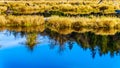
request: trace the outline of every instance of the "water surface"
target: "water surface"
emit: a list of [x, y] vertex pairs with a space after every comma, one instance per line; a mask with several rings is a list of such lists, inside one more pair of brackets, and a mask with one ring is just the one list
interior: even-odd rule
[[44, 29], [46, 30], [35, 32], [37, 31], [25, 31], [9, 30], [5, 29], [0, 31], [0, 68], [120, 68], [120, 33], [116, 33], [115, 35], [96, 35], [96, 34], [91, 32], [79, 33], [74, 32], [67, 34], [61, 34], [57, 32], [48, 29]]

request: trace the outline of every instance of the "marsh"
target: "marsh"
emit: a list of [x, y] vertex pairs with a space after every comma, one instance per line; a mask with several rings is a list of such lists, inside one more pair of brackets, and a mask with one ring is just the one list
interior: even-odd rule
[[119, 12], [120, 6], [120, 1], [116, 0], [117, 4], [114, 4], [113, 1], [104, 0], [100, 0], [100, 3], [95, 0], [88, 0], [90, 1], [85, 0], [75, 1], [71, 0], [61, 1], [63, 0], [58, 1], [58, 0], [53, 1], [45, 0], [34, 1], [32, 0], [31, 1], [27, 0], [16, 1], [12, 0], [4, 0], [4, 2], [0, 0], [0, 68], [120, 68], [120, 16]]

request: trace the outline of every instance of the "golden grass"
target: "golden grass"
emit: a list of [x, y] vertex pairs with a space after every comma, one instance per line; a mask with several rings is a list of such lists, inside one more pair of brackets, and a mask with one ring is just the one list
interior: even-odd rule
[[76, 29], [76, 30], [82, 27], [89, 28], [111, 28], [120, 29], [120, 19], [116, 17], [107, 17], [103, 16], [99, 17], [92, 16], [88, 17], [64, 17], [56, 16], [52, 16], [47, 19], [47, 22], [43, 16], [35, 16], [37, 15], [31, 16], [30, 15], [24, 16], [26, 15], [19, 16], [7, 15], [9, 16], [1, 15], [0, 16], [0, 26], [36, 26], [45, 25], [45, 26], [57, 29], [62, 29], [69, 28]]
[[120, 28], [120, 19], [116, 17], [107, 17], [101, 16], [103, 17], [97, 17], [91, 16], [90, 18], [88, 17], [89, 18], [85, 17], [65, 17], [54, 16], [50, 17], [47, 23], [48, 26], [55, 28], [69, 28], [67, 27], [77, 29], [82, 27], [93, 28]]
[[42, 16], [11, 16], [13, 15], [7, 16], [2, 16], [4, 15], [0, 16], [0, 26], [37, 26], [45, 24], [44, 23], [44, 17]]
[[5, 25], [7, 22], [6, 18], [4, 18], [6, 17], [2, 15], [1, 17], [0, 15], [0, 25]]
[[67, 17], [62, 17], [56, 16], [52, 16], [52, 18], [51, 16], [46, 24], [47, 24], [47, 25], [57, 29], [57, 28], [60, 29], [58, 28], [63, 29], [67, 27], [69, 27], [67, 28], [71, 27], [72, 20], [71, 20]]
[[30, 1], [32, 2], [24, 2], [20, 1], [22, 2], [8, 2], [6, 5], [4, 2], [0, 2], [0, 10], [3, 14], [5, 12], [8, 6], [10, 7], [12, 11], [17, 14], [18, 12], [18, 14], [21, 13], [33, 13], [42, 12], [40, 13], [47, 11], [60, 11], [64, 13], [79, 14], [88, 14], [92, 12], [96, 13], [100, 12], [105, 13], [114, 13], [116, 9], [120, 9], [120, 3], [118, 0], [118, 4], [114, 5], [114, 3], [110, 1], [111, 2], [104, 2], [101, 4], [97, 4], [96, 0], [95, 2], [89, 1], [85, 2], [85, 6], [83, 3], [83, 1], [73, 2], [75, 1], [71, 2], [66, 2], [54, 1], [56, 2], [51, 1], [47, 2], [46, 1], [40, 2], [41, 1], [37, 2], [33, 1], [35, 2]]

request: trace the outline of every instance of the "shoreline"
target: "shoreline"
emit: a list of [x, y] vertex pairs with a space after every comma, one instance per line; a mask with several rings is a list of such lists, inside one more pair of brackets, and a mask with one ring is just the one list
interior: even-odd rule
[[107, 29], [111, 28], [120, 29], [120, 19], [117, 17], [111, 17], [107, 16], [109, 17], [104, 16], [96, 17], [95, 16], [81, 17], [77, 16], [79, 17], [72, 17], [56, 16], [47, 17], [35, 15], [31, 16], [32, 15], [25, 15], [17, 16], [11, 15], [5, 16], [7, 15], [1, 15], [0, 18], [0, 26], [21, 26], [25, 27], [34, 26], [38, 26], [43, 25], [51, 27], [57, 29], [62, 29], [69, 28], [78, 29], [82, 27], [89, 28], [96, 28], [94, 29], [99, 28], [109, 28]]
[[5, 27], [1, 26], [0, 28], [0, 32], [5, 30], [12, 31], [21, 32], [32, 33], [30, 32], [35, 33], [39, 33], [43, 32], [47, 30], [51, 30], [49, 31], [54, 32], [61, 34], [62, 35], [68, 35], [72, 33], [88, 33], [86, 32], [94, 33], [96, 35], [115, 35], [116, 33], [120, 33], [120, 30], [118, 29], [111, 28], [113, 29], [100, 28], [96, 29], [92, 28], [81, 28], [78, 30], [77, 30], [70, 28], [62, 29], [60, 30], [52, 28], [46, 27], [43, 25], [39, 26], [32, 26], [28, 27], [16, 26], [18, 27], [12, 26], [13, 27], [7, 26], [3, 26]]

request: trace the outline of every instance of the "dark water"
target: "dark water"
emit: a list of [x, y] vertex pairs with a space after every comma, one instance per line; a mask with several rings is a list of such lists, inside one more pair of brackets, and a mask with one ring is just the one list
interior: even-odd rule
[[4, 30], [0, 32], [0, 68], [120, 68], [120, 33], [116, 33], [115, 35], [96, 35], [93, 33], [89, 32], [81, 33], [77, 33], [73, 32], [69, 34], [65, 35], [61, 34], [58, 33], [47, 29], [48, 30], [46, 30], [42, 32], [34, 32], [14, 31]]

